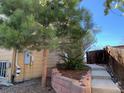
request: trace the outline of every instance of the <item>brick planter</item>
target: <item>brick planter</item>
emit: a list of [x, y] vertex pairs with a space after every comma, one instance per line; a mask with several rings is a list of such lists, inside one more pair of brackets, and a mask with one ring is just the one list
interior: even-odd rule
[[80, 81], [72, 79], [62, 76], [60, 72], [56, 69], [53, 69], [52, 72], [52, 81], [51, 81], [53, 89], [57, 92], [55, 93], [91, 93], [91, 76], [90, 71], [84, 76], [82, 76], [82, 79]]

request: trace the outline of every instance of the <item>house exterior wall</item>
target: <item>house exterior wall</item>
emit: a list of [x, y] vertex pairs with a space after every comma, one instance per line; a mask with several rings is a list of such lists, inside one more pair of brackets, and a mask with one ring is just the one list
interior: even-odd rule
[[11, 81], [11, 73], [12, 67], [11, 69], [13, 58], [13, 50], [0, 49], [0, 62], [4, 61], [8, 63], [9, 67], [8, 65], [6, 75], [5, 79], [9, 81]]
[[16, 76], [15, 81], [18, 82], [31, 79], [34, 78], [42, 76], [41, 75], [42, 63], [42, 59], [41, 58], [42, 52], [38, 52], [34, 51], [33, 53], [32, 51], [32, 57], [33, 55], [34, 59], [30, 64], [25, 64], [24, 61], [24, 54], [23, 53], [19, 53], [19, 58], [18, 56], [19, 61], [18, 59], [18, 64], [21, 69], [21, 74], [20, 72], [19, 76]]
[[[22, 53], [19, 54], [18, 66], [19, 65], [21, 69], [21, 74], [20, 72], [19, 76], [16, 76], [15, 81], [15, 82], [19, 82], [32, 79], [35, 78], [41, 77], [42, 73], [42, 64], [43, 60], [42, 62], [43, 58], [42, 60], [43, 56], [42, 52], [44, 51], [36, 52], [38, 51], [36, 51], [32, 51], [33, 60], [32, 61], [30, 64], [25, 64], [24, 61], [24, 54]], [[50, 54], [49, 52], [48, 61], [48, 68], [54, 67], [56, 64], [58, 60], [58, 58], [56, 52], [51, 52]]]
[[[19, 75], [17, 76], [16, 74], [15, 78], [15, 82], [20, 82], [25, 80], [29, 80], [35, 78], [41, 77], [42, 73], [42, 64], [43, 60], [42, 62], [43, 55], [42, 52], [44, 51], [31, 51], [31, 52], [33, 59], [30, 64], [25, 64], [24, 61], [24, 53], [19, 53], [18, 57], [18, 61], [17, 65], [21, 68], [21, 71]], [[15, 62], [14, 51], [12, 50], [0, 49], [0, 60], [2, 61], [6, 61], [10, 63], [11, 65], [7, 70], [7, 75], [6, 80], [11, 81], [11, 77], [14, 72], [16, 71]], [[50, 52], [48, 58], [48, 68], [54, 67], [58, 61], [60, 59], [58, 59], [56, 51], [52, 52]]]
[[54, 52], [50, 52], [48, 58], [48, 68], [54, 67], [56, 66], [54, 65], [60, 61], [60, 57], [58, 56], [58, 52], [56, 51], [52, 51]]

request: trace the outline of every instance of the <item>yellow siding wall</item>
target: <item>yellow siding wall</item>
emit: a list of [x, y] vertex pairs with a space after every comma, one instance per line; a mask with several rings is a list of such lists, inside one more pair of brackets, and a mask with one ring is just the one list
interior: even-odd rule
[[32, 52], [33, 58], [34, 60], [30, 63], [32, 64], [24, 64], [24, 54], [22, 53], [19, 54], [19, 58], [18, 65], [19, 65], [21, 69], [21, 74], [20, 72], [19, 76], [16, 76], [16, 80], [14, 81], [18, 82], [31, 79], [34, 78], [42, 76], [41, 75], [42, 59], [41, 61], [42, 56], [41, 58], [42, 54], [43, 53], [34, 51]]
[[19, 65], [21, 69], [21, 74], [20, 72], [19, 76], [16, 76], [15, 81], [23, 81], [24, 79], [24, 70], [25, 70], [23, 61], [24, 59], [23, 55], [24, 54], [20, 53], [19, 53], [18, 57], [19, 55], [18, 60], [18, 65]]
[[10, 62], [12, 62], [12, 57], [13, 59], [12, 54], [13, 56], [13, 51], [12, 50], [0, 49], [0, 60], [6, 60]]
[[[36, 51], [32, 51], [33, 58], [33, 62], [32, 60], [31, 64], [24, 64], [24, 53], [19, 53], [18, 61], [18, 65], [19, 65], [21, 69], [21, 74], [20, 72], [19, 76], [17, 76], [15, 77], [15, 81], [18, 82], [31, 79], [34, 78], [41, 77], [42, 73], [42, 55], [43, 57], [42, 51], [38, 52]], [[13, 66], [14, 62], [14, 51], [12, 50], [0, 49], [0, 60], [5, 61], [7, 61], [11, 63], [11, 68], [8, 68], [7, 71], [7, 75], [6, 79], [10, 81], [11, 80], [12, 70], [13, 69], [13, 70], [16, 68], [13, 68], [14, 65]], [[54, 52], [50, 52], [48, 58], [48, 66], [49, 68], [54, 67], [59, 60], [59, 56], [58, 58], [57, 53], [55, 50]]]
[[54, 52], [50, 52], [48, 58], [48, 67], [51, 68], [49, 67], [53, 67], [57, 64], [56, 63], [60, 61], [59, 59], [58, 52], [56, 51], [52, 51]]
[[[12, 67], [13, 54], [13, 50], [0, 49], [0, 61], [6, 61], [11, 64]], [[12, 70], [10, 66], [9, 68], [8, 66], [7, 71], [6, 79], [9, 81], [11, 80], [11, 70]]]
[[33, 52], [34, 62], [32, 62], [32, 67], [33, 65], [32, 71], [33, 69], [32, 74], [32, 78], [41, 77], [42, 72], [41, 74], [42, 68], [42, 51], [40, 52], [35, 51]]
[[[33, 62], [32, 63], [27, 65], [28, 64], [24, 64], [24, 54], [23, 53], [19, 54], [19, 60], [18, 64], [21, 68], [21, 72], [19, 76], [16, 77], [15, 81], [18, 82], [31, 79], [34, 78], [36, 78], [41, 77], [42, 73], [42, 54], [43, 56], [42, 51], [38, 52], [37, 51], [33, 51], [32, 53], [33, 57]], [[58, 60], [58, 58], [56, 52], [51, 52], [53, 53], [49, 53], [48, 61], [48, 65], [49, 69], [50, 67], [54, 67], [56, 64]]]

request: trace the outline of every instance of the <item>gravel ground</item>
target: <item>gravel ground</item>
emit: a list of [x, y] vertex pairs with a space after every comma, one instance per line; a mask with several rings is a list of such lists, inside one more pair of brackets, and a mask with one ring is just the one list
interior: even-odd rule
[[[42, 80], [38, 79], [33, 79], [35, 80], [26, 81], [22, 83], [19, 83], [9, 87], [1, 86], [0, 87], [0, 93], [55, 93], [53, 89], [51, 87], [49, 82], [47, 84], [47, 88], [45, 89], [41, 89], [41, 86], [40, 81]], [[47, 80], [49, 81], [51, 80]]]

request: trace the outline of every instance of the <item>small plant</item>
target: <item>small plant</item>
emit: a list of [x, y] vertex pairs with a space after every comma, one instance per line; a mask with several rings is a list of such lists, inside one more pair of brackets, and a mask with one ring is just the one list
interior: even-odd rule
[[81, 55], [76, 56], [74, 57], [70, 56], [66, 56], [65, 54], [61, 55], [60, 54], [61, 59], [65, 62], [63, 63], [59, 63], [58, 62], [57, 67], [61, 69], [76, 70], [83, 70], [84, 69], [83, 58], [82, 59]]

